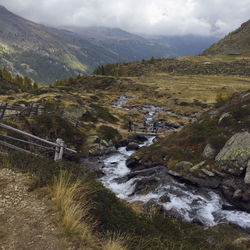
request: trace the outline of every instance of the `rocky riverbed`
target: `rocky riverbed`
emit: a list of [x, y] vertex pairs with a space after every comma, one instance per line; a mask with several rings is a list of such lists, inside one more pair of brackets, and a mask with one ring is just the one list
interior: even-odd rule
[[[96, 157], [92, 158], [92, 167], [95, 165], [97, 176], [102, 183], [119, 197], [130, 202], [143, 203], [145, 209], [155, 208], [159, 211], [165, 213], [167, 216], [176, 217], [183, 220], [208, 226], [212, 226], [223, 223], [229, 223], [237, 225], [245, 229], [250, 232], [250, 213], [244, 205], [244, 199], [248, 197], [244, 192], [244, 186], [242, 182], [238, 184], [233, 180], [224, 180], [224, 174], [220, 172], [213, 172], [207, 169], [202, 162], [196, 166], [194, 166], [188, 162], [181, 162], [175, 169], [181, 171], [174, 171], [165, 166], [157, 164], [145, 162], [137, 157], [129, 158], [138, 148], [145, 147], [153, 143], [154, 137], [149, 137], [143, 140], [134, 139], [134, 141], [123, 140], [116, 145], [116, 150], [105, 156], [99, 156], [98, 161]], [[151, 106], [147, 106], [148, 113], [144, 116], [148, 123], [152, 123], [157, 113], [161, 111], [161, 108]], [[213, 151], [208, 147], [204, 151], [205, 157], [209, 158]], [[117, 108], [121, 108], [126, 102], [126, 98], [122, 98], [122, 103], [116, 102]], [[236, 170], [240, 171], [239, 176], [243, 170], [239, 168], [235, 169], [235, 165], [232, 161], [232, 167], [227, 169]], [[227, 165], [224, 158], [226, 151], [222, 154], [223, 161], [221, 164]], [[197, 177], [196, 169], [201, 169]], [[132, 144], [137, 147], [127, 147]], [[237, 184], [236, 190], [232, 187]], [[233, 143], [229, 143], [228, 148]], [[87, 161], [91, 161], [90, 157]], [[217, 160], [220, 160], [218, 155]]]

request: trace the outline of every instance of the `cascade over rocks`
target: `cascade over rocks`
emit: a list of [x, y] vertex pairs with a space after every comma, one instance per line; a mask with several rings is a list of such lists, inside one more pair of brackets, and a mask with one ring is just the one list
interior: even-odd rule
[[238, 176], [240, 176], [244, 171], [247, 168], [248, 162], [250, 158], [250, 134], [247, 132], [241, 132], [243, 133], [238, 133], [233, 136], [227, 141], [225, 145], [216, 157], [215, 160], [218, 167], [225, 172], [231, 174]]

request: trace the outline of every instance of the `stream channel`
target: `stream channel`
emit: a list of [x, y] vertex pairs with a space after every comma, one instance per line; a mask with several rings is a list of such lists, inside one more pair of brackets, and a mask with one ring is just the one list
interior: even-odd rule
[[[99, 179], [103, 184], [120, 198], [128, 201], [129, 202], [140, 201], [147, 202], [151, 200], [164, 207], [165, 210], [188, 222], [196, 222], [208, 226], [214, 226], [221, 223], [228, 223], [235, 224], [249, 231], [250, 231], [250, 213], [236, 210], [225, 210], [222, 208], [230, 204], [217, 192], [211, 189], [203, 188], [199, 188], [179, 182], [168, 174], [164, 175], [164, 181], [153, 190], [145, 195], [135, 194], [134, 193], [136, 182], [147, 177], [138, 175], [122, 182], [120, 180], [128, 175], [131, 171], [126, 165], [126, 160], [136, 151], [126, 151], [126, 147], [120, 147], [116, 153], [106, 156], [103, 161], [104, 163], [103, 171], [105, 175]], [[153, 107], [148, 107], [148, 112], [145, 118], [149, 124], [154, 120], [159, 108], [151, 106]], [[113, 106], [120, 108], [126, 103], [126, 99], [123, 95]], [[147, 141], [139, 146], [141, 147], [147, 146], [153, 143], [154, 137], [149, 137]], [[162, 199], [164, 195], [168, 197], [167, 200]]]

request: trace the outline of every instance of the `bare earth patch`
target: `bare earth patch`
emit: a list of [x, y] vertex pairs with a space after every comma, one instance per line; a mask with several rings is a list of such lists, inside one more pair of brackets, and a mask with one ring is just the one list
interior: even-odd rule
[[46, 212], [48, 208], [43, 200], [37, 198], [35, 194], [27, 191], [28, 187], [26, 184], [29, 178], [25, 175], [20, 173], [16, 173], [8, 169], [0, 169], [0, 249], [3, 250], [11, 249], [16, 250], [30, 249], [31, 250], [58, 249], [62, 250], [71, 248], [65, 239], [60, 236], [52, 222], [52, 215]]

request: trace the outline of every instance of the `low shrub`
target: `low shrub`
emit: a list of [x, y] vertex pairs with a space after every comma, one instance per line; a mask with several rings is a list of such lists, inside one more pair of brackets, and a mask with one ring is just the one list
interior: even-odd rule
[[97, 130], [98, 136], [100, 139], [110, 141], [108, 140], [113, 140], [111, 141], [116, 142], [122, 139], [122, 137], [118, 131], [119, 130], [112, 128], [114, 127], [110, 127], [105, 125], [101, 125]]

